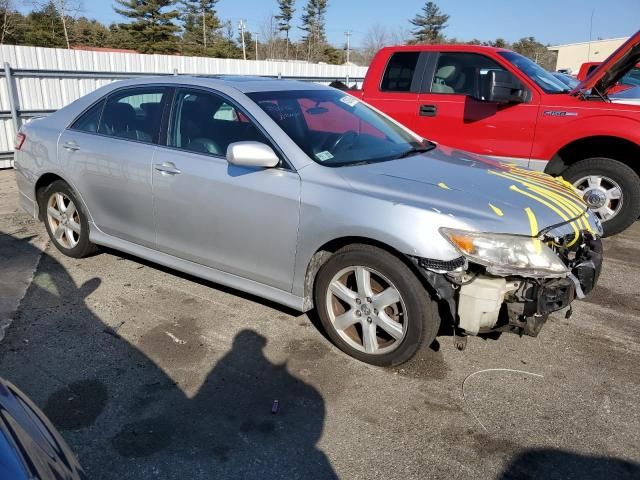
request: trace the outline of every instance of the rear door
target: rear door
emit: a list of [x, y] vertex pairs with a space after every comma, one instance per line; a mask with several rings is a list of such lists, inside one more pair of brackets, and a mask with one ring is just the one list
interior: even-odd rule
[[410, 129], [415, 129], [417, 115], [416, 106], [419, 100], [419, 94], [427, 56], [426, 52], [412, 51], [393, 52], [387, 63], [379, 85], [371, 86], [366, 92], [364, 100], [384, 112]]
[[75, 185], [82, 196], [97, 227], [107, 234], [142, 245], [153, 247], [155, 243], [155, 230], [153, 222], [151, 172], [152, 159], [159, 137], [161, 116], [169, 95], [169, 89], [162, 86], [128, 87], [114, 91], [106, 98], [93, 105], [61, 134], [58, 145], [58, 154], [63, 170], [71, 173]]
[[503, 66], [493, 59], [483, 54], [475, 53], [446, 51], [432, 54], [433, 58], [429, 64], [434, 66], [428, 69], [425, 90], [419, 97], [418, 117], [416, 131], [427, 138], [449, 146], [481, 154], [501, 157], [529, 159], [534, 137], [539, 101], [537, 94], [532, 91], [531, 100], [527, 103], [503, 105], [475, 100], [473, 96], [479, 86], [480, 76], [486, 74], [490, 70], [506, 70]]
[[158, 148], [153, 164], [153, 189], [158, 249], [171, 255], [219, 270], [263, 283], [285, 291], [291, 290], [297, 238], [300, 197], [300, 177], [283, 162], [281, 168], [251, 168], [235, 166], [228, 163], [225, 156], [229, 143], [241, 141], [258, 141], [275, 147], [262, 131], [232, 99], [211, 90], [180, 88], [175, 95], [166, 146]]

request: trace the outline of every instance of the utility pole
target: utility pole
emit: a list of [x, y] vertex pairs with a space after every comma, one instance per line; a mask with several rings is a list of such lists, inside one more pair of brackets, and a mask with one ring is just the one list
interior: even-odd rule
[[241, 36], [241, 40], [243, 53], [243, 59], [247, 61], [246, 50], [245, 37], [245, 33], [246, 25], [245, 20], [240, 20], [238, 29], [239, 28]]
[[255, 32], [257, 33], [254, 33], [255, 39], [255, 60], [258, 60], [258, 39], [259, 33]]
[[351, 31], [347, 31], [346, 33], [345, 31], [346, 43], [346, 62], [347, 64], [350, 63], [350, 37], [352, 36], [352, 32]]

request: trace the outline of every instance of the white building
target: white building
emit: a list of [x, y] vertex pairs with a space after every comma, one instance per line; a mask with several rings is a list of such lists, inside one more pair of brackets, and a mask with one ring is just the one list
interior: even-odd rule
[[609, 39], [552, 46], [548, 47], [549, 51], [557, 52], [557, 59], [556, 70], [567, 69], [573, 74], [577, 74], [582, 64], [586, 62], [599, 62], [604, 60], [629, 38], [621, 38]]

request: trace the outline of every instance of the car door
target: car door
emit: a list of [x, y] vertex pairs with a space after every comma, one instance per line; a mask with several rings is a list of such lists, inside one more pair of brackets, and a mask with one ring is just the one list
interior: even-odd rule
[[158, 248], [166, 253], [229, 273], [253, 280], [287, 291], [291, 289], [296, 248], [300, 198], [300, 177], [283, 162], [280, 168], [246, 168], [228, 164], [225, 154], [229, 143], [241, 141], [258, 141], [274, 146], [260, 128], [230, 98], [210, 90], [180, 88], [176, 91], [165, 147], [159, 147], [153, 165], [154, 210]]
[[427, 57], [427, 53], [416, 51], [401, 51], [392, 54], [385, 68], [380, 84], [367, 90], [365, 100], [410, 129], [414, 129], [417, 116], [416, 108], [419, 98], [420, 87], [424, 70], [424, 62]]
[[529, 159], [532, 148], [538, 111], [539, 98], [536, 92], [531, 92], [530, 99], [525, 103], [505, 105], [477, 100], [473, 97], [478, 91], [481, 75], [486, 75], [489, 70], [506, 70], [497, 61], [483, 54], [464, 52], [444, 51], [432, 53], [435, 57], [431, 71], [426, 73], [431, 78], [426, 82], [426, 91], [419, 96], [418, 118], [416, 131], [425, 137], [446, 145], [481, 154], [500, 157]]
[[59, 157], [63, 171], [70, 172], [74, 184], [79, 191], [97, 227], [104, 233], [145, 246], [155, 247], [155, 228], [153, 217], [151, 165], [160, 130], [160, 118], [168, 96], [168, 89], [161, 86], [145, 86], [117, 90], [95, 104], [79, 117], [60, 137], [58, 147]]

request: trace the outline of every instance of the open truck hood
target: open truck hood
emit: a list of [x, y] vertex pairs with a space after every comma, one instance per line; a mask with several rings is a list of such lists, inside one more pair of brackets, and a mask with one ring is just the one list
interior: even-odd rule
[[640, 30], [632, 36], [603, 62], [584, 80], [570, 93], [576, 95], [589, 90], [594, 90], [603, 95], [612, 87], [628, 72], [640, 61]]

